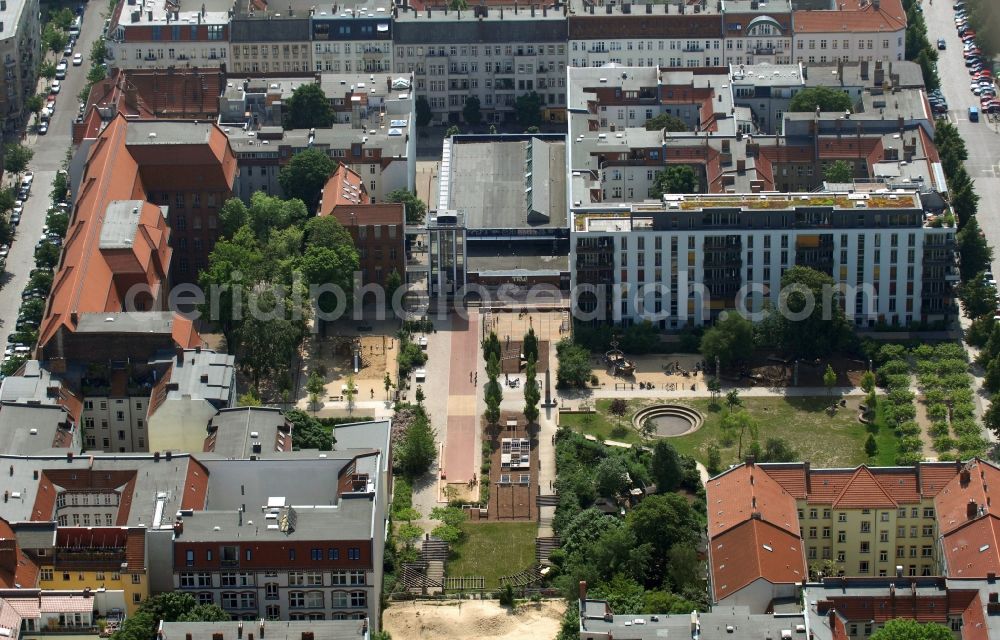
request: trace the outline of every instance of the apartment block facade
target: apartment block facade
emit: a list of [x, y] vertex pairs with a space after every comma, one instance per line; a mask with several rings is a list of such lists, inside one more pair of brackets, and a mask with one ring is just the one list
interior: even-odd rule
[[107, 61], [110, 66], [127, 69], [166, 69], [170, 67], [218, 67], [228, 62], [230, 48], [230, 27], [232, 3], [225, 0], [207, 0], [191, 10], [181, 11], [178, 4], [164, 0], [142, 3], [132, 0], [126, 0], [116, 5], [107, 34]]
[[22, 125], [29, 114], [25, 110], [24, 101], [36, 92], [37, 69], [40, 62], [41, 38], [40, 10], [38, 0], [2, 0], [0, 4], [0, 57], [4, 61], [3, 81], [0, 91], [0, 120], [4, 137], [11, 135]]
[[428, 10], [424, 12], [408, 11], [399, 14], [393, 26], [394, 68], [397, 74], [412, 74], [414, 78], [414, 93], [427, 99], [436, 123], [460, 122], [462, 109], [468, 96], [478, 97], [484, 122], [502, 123], [514, 118], [516, 98], [534, 91], [542, 97], [542, 107], [550, 120], [561, 120], [566, 101], [567, 23], [561, 11], [530, 7], [496, 8], [483, 6], [471, 11]]

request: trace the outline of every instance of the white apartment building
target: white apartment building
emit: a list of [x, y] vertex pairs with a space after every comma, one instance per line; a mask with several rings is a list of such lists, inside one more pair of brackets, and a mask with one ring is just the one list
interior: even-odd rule
[[4, 136], [13, 134], [24, 121], [27, 114], [24, 110], [24, 100], [35, 93], [40, 49], [40, 36], [39, 5], [38, 0], [0, 0], [0, 56], [4, 63], [3, 85], [0, 89], [0, 116]]
[[845, 0], [825, 11], [794, 11], [794, 46], [793, 61], [807, 64], [842, 61], [902, 61], [905, 56], [905, 35], [907, 20], [900, 0]]
[[113, 14], [107, 37], [107, 53], [109, 66], [127, 69], [166, 69], [170, 67], [218, 67], [229, 62], [231, 12], [233, 7], [233, 0], [205, 0], [199, 7], [195, 5], [184, 11], [177, 9], [178, 5], [164, 0], [149, 0], [139, 3], [135, 0], [125, 0], [118, 4]]
[[387, 73], [392, 71], [393, 3], [386, 0], [361, 0], [356, 2], [330, 6], [316, 6], [312, 13], [311, 28], [314, 68], [316, 72], [341, 73]]
[[516, 97], [532, 92], [540, 94], [545, 118], [552, 120], [562, 120], [566, 100], [567, 22], [562, 12], [535, 7], [507, 8], [479, 7], [470, 11], [429, 10], [425, 12], [401, 11], [393, 25], [394, 63], [395, 74], [413, 74], [416, 95], [426, 98], [432, 110], [434, 123], [460, 122], [466, 97], [477, 96], [485, 122], [502, 122], [513, 118]]

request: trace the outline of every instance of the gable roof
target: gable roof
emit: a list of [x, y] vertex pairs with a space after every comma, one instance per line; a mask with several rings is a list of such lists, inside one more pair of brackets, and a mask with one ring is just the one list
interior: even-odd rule
[[754, 465], [745, 464], [734, 468], [710, 480], [707, 487], [708, 535], [713, 538], [752, 518], [757, 518], [796, 535], [799, 531], [795, 499], [766, 473]]
[[798, 535], [759, 519], [754, 518], [746, 521], [711, 540], [709, 549], [714, 597], [717, 602], [762, 578], [773, 584], [797, 583], [807, 576], [803, 549]]
[[898, 504], [888, 494], [866, 466], [860, 466], [855, 472], [833, 503], [834, 508], [895, 508]]

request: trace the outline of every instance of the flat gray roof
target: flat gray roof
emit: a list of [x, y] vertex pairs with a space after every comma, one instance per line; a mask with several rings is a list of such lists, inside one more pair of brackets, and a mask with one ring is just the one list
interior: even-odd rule
[[213, 453], [231, 458], [248, 458], [253, 452], [253, 443], [260, 443], [262, 452], [274, 453], [279, 431], [288, 432], [284, 416], [279, 409], [267, 407], [240, 407], [221, 410], [213, 417], [208, 426], [209, 433], [214, 432], [215, 436]]
[[168, 391], [167, 398], [172, 399], [186, 396], [210, 401], [221, 409], [230, 398], [235, 381], [235, 356], [206, 349], [189, 349], [183, 351], [180, 357], [176, 358], [171, 369], [169, 382], [177, 385], [177, 389]]
[[[794, 638], [796, 625], [804, 624], [805, 619], [802, 614], [784, 615], [751, 614], [747, 606], [719, 606], [710, 611], [696, 614], [700, 625], [700, 640], [731, 640], [735, 638], [765, 638], [780, 639], [782, 630], [791, 631]], [[661, 640], [665, 638], [692, 638], [692, 614], [670, 615], [658, 615], [655, 622], [650, 615], [613, 615], [611, 623], [597, 616], [603, 613], [605, 602], [588, 600], [585, 603], [585, 615], [581, 620], [581, 629], [598, 633], [610, 633], [616, 638], [627, 638], [631, 640]], [[731, 632], [726, 629], [730, 626], [735, 629]]]
[[[4, 453], [29, 456], [45, 453], [53, 454], [55, 448], [73, 452], [71, 445], [75, 435], [65, 427], [68, 425], [68, 414], [62, 407], [49, 404], [38, 405], [18, 404], [3, 402], [0, 406], [0, 440], [3, 444]], [[54, 444], [58, 435], [63, 446]]]
[[140, 200], [115, 200], [108, 203], [102, 225], [99, 245], [101, 249], [132, 249], [138, 227], [141, 213], [145, 203]]
[[127, 312], [86, 313], [80, 314], [75, 333], [154, 333], [167, 334], [171, 333], [175, 314], [169, 311], [160, 312], [156, 311], [140, 312]]
[[[366, 624], [364, 620], [274, 621], [268, 620], [264, 625], [267, 638], [274, 640], [301, 640], [304, 632], [309, 632], [315, 640], [362, 640], [368, 637]], [[246, 623], [234, 621], [226, 622], [162, 622], [163, 640], [184, 640], [189, 636], [194, 640], [213, 640], [217, 634], [221, 634], [221, 640], [236, 640], [254, 631], [255, 623], [251, 622]], [[244, 633], [240, 629], [244, 624], [247, 628]]]
[[138, 120], [129, 122], [127, 129], [126, 145], [147, 145], [208, 144], [212, 126], [212, 122], [201, 122], [203, 123], [157, 120]]
[[533, 138], [529, 141], [453, 142], [451, 146], [449, 208], [465, 211], [466, 226], [473, 229], [499, 229], [553, 227], [559, 228], [566, 226], [565, 179], [565, 142], [550, 142]]

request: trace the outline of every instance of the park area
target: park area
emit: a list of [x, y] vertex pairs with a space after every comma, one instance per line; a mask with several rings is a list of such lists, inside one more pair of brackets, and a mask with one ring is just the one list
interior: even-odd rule
[[[870, 458], [864, 449], [869, 430], [858, 419], [859, 397], [846, 398], [846, 407], [839, 407], [835, 413], [830, 413], [831, 398], [826, 396], [753, 397], [740, 399], [741, 406], [735, 410], [744, 409], [757, 426], [757, 441], [764, 445], [771, 439], [780, 439], [796, 454], [794, 460], [810, 460], [815, 467], [847, 467], [865, 463], [895, 465], [896, 442], [893, 431], [881, 426], [875, 435], [879, 453]], [[723, 428], [724, 419], [729, 411], [724, 397], [716, 401], [706, 398], [670, 400], [697, 410], [705, 417], [703, 426], [694, 433], [667, 439], [679, 452], [689, 455], [710, 467], [709, 453], [712, 445], [718, 447], [722, 466], [738, 463], [740, 451], [739, 434]], [[628, 402], [627, 412], [620, 418], [611, 413], [612, 399], [597, 400], [594, 413], [560, 413], [560, 425], [602, 440], [610, 440], [631, 444], [643, 444], [642, 435], [630, 425], [632, 416], [638, 409], [657, 402], [652, 400], [633, 400]], [[744, 432], [742, 455], [747, 454], [752, 437]]]
[[450, 577], [480, 576], [484, 578], [487, 591], [500, 587], [500, 577], [511, 575], [530, 568], [535, 564], [535, 542], [538, 526], [536, 522], [506, 522], [502, 523], [484, 522], [474, 523], [468, 522], [461, 525], [464, 535], [460, 541], [452, 545], [445, 573]]
[[495, 600], [440, 601], [439, 602], [413, 601], [392, 603], [383, 613], [383, 629], [393, 637], [408, 640], [438, 640], [445, 637], [451, 640], [473, 640], [481, 638], [497, 638], [505, 640], [538, 640], [554, 638], [558, 633], [566, 607], [565, 600], [549, 600], [536, 603], [525, 603], [514, 608], [503, 607]]

